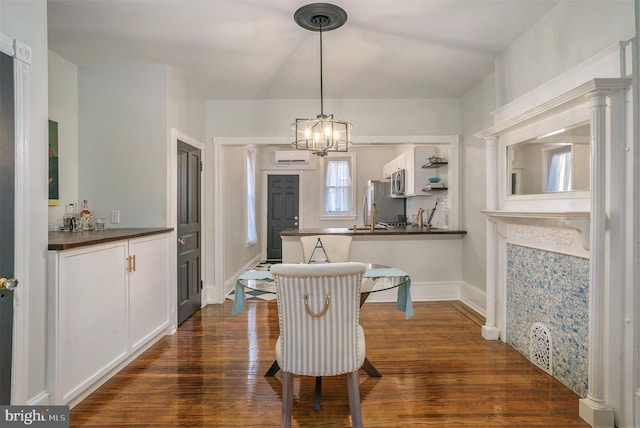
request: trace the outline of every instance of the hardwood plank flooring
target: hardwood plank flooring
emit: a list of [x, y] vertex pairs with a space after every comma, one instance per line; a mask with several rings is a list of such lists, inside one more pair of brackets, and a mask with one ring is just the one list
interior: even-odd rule
[[[589, 427], [578, 415], [578, 396], [524, 358], [510, 346], [500, 341], [486, 341], [481, 336], [482, 318], [458, 302], [415, 302], [415, 316], [407, 321], [394, 304], [378, 303], [365, 304], [361, 312], [361, 322], [367, 339], [367, 355], [382, 374], [382, 378], [371, 378], [361, 371], [360, 379], [362, 416], [364, 427]], [[282, 374], [270, 378], [263, 377], [274, 360], [274, 346], [278, 333], [276, 302], [248, 302], [243, 313], [231, 316], [231, 302], [221, 305], [209, 305], [183, 323], [176, 334], [165, 337], [70, 411], [71, 427], [120, 427], [131, 426], [178, 427], [249, 427], [280, 426]], [[321, 410], [313, 411], [314, 378], [294, 377], [293, 427], [350, 427], [346, 376], [323, 378]]]

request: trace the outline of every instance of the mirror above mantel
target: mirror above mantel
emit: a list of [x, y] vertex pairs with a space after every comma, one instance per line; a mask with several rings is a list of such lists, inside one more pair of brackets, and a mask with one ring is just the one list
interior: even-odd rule
[[590, 126], [589, 121], [573, 126], [552, 131], [529, 140], [507, 146], [507, 181], [507, 196], [520, 195], [532, 195], [565, 192], [588, 192], [590, 188]]

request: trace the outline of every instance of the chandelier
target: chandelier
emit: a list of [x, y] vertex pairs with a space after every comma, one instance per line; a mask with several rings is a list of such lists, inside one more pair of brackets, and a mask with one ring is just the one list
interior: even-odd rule
[[320, 32], [320, 114], [313, 119], [298, 119], [291, 125], [294, 132], [295, 140], [291, 145], [298, 150], [308, 150], [321, 157], [325, 156], [330, 152], [347, 152], [352, 143], [350, 133], [352, 126], [350, 122], [336, 119], [331, 115], [324, 115], [323, 96], [322, 37], [323, 31], [331, 31], [343, 25], [347, 19], [347, 13], [341, 8], [332, 4], [322, 3], [304, 5], [295, 12], [294, 19], [299, 26], [308, 30]]

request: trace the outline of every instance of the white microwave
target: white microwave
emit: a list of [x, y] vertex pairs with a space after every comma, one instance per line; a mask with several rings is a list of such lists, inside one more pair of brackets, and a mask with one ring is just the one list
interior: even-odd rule
[[400, 197], [405, 196], [405, 171], [403, 168], [392, 173], [391, 178], [391, 197]]

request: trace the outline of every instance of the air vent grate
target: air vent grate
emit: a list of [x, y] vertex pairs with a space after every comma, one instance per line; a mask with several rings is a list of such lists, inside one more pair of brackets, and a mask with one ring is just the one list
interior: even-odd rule
[[552, 340], [548, 329], [544, 324], [537, 322], [531, 326], [530, 359], [533, 363], [550, 375], [552, 375]]

